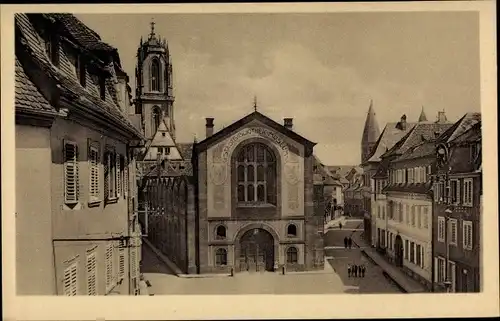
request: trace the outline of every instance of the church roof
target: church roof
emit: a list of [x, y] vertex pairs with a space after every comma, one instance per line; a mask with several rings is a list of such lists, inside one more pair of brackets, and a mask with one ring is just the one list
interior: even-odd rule
[[380, 135], [380, 131], [378, 123], [376, 119], [376, 115], [373, 106], [373, 101], [371, 101], [365, 122], [363, 134], [362, 138], [362, 142], [370, 143], [372, 142], [376, 142]]
[[255, 120], [259, 121], [273, 129], [290, 138], [298, 142], [311, 149], [317, 144], [314, 143], [293, 131], [286, 128], [282, 125], [278, 123], [257, 111], [255, 111], [210, 136], [206, 138], [202, 141], [196, 144], [195, 149], [197, 153], [204, 150], [213, 144], [249, 123]]

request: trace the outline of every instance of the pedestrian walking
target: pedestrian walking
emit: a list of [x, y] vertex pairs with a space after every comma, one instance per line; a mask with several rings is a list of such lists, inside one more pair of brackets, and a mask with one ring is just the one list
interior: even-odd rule
[[366, 267], [364, 264], [362, 268], [362, 274], [364, 278], [365, 276], [366, 271]]
[[352, 240], [350, 236], [348, 239], [348, 246], [350, 250], [352, 246]]
[[339, 223], [339, 229], [342, 229], [342, 223]]
[[348, 277], [351, 277], [352, 272], [352, 268], [350, 264], [349, 263], [347, 267]]
[[358, 266], [356, 265], [353, 266], [354, 270], [354, 277], [357, 277], [358, 270]]
[[348, 245], [348, 240], [346, 236], [344, 239], [344, 245], [346, 249]]

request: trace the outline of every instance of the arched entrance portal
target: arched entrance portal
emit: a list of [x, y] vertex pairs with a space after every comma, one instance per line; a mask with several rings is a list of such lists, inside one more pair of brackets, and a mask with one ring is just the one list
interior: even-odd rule
[[247, 230], [241, 237], [239, 244], [240, 251], [239, 264], [239, 271], [248, 271], [252, 272], [259, 271], [273, 271], [274, 267], [274, 258], [275, 254], [274, 252], [275, 240], [271, 233], [261, 228], [255, 228]]
[[403, 243], [402, 239], [400, 235], [397, 235], [395, 239], [394, 250], [395, 248], [395, 265], [401, 267], [403, 266], [403, 255], [404, 251], [403, 247]]

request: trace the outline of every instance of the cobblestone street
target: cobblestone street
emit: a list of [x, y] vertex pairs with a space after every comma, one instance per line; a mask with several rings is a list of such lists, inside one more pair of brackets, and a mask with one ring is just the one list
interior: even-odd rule
[[[328, 231], [325, 238], [326, 253], [327, 257], [325, 270], [316, 272], [292, 273], [284, 275], [277, 273], [237, 273], [234, 277], [222, 276], [214, 276], [190, 278], [178, 277], [160, 260], [148, 246], [143, 246], [142, 271], [145, 277], [150, 283], [149, 293], [154, 295], [209, 294], [315, 294], [353, 293], [401, 293], [397, 287], [384, 277], [380, 268], [372, 264], [363, 257], [359, 248], [354, 248], [347, 250], [343, 248], [343, 237], [358, 230], [359, 221], [350, 219], [342, 230], [334, 229]], [[348, 278], [346, 267], [348, 263], [355, 264], [365, 263], [367, 270], [367, 275], [363, 278]]]

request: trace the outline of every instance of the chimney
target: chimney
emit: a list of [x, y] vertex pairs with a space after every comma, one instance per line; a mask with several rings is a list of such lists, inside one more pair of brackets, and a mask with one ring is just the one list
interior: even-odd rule
[[445, 111], [440, 111], [439, 110], [438, 115], [437, 123], [446, 123], [447, 121], [446, 114], [445, 116]]
[[289, 130], [292, 130], [293, 126], [293, 118], [284, 118], [284, 127]]
[[401, 130], [406, 130], [407, 125], [406, 120], [406, 116], [404, 113], [401, 118], [399, 123], [398, 123], [396, 127]]
[[206, 118], [206, 138], [207, 138], [213, 135], [213, 131], [214, 125], [213, 120], [214, 122], [214, 118]]

